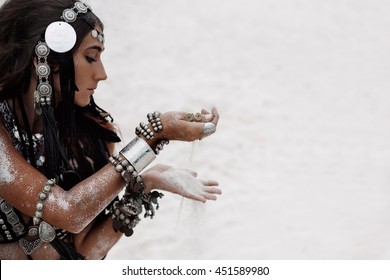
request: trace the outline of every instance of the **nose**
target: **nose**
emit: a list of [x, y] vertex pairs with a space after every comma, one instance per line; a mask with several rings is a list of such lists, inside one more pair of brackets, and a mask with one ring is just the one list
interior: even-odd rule
[[95, 74], [95, 79], [98, 81], [105, 80], [107, 79], [107, 75], [103, 64], [100, 60], [100, 62]]

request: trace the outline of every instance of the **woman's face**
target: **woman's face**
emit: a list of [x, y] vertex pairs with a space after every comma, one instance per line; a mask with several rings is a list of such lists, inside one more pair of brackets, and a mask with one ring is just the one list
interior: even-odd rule
[[[104, 50], [104, 45], [91, 35], [90, 31], [81, 43], [74, 55], [75, 75], [75, 82], [78, 89], [75, 93], [75, 99], [74, 103], [78, 106], [83, 107], [87, 106], [90, 102], [90, 98], [94, 93], [99, 81], [107, 79], [107, 76], [101, 59], [101, 55]], [[96, 29], [100, 32], [103, 31], [98, 28]]]

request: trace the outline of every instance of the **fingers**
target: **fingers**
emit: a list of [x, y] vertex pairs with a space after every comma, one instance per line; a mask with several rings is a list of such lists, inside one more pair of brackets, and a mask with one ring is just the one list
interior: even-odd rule
[[201, 183], [205, 186], [217, 186], [220, 184], [216, 181], [212, 180], [201, 180]]
[[222, 194], [222, 191], [218, 188], [209, 187], [205, 187], [204, 190], [204, 192], [211, 194], [218, 194], [218, 195]]
[[217, 196], [215, 195], [210, 194], [206, 193], [203, 195], [205, 199], [210, 200], [216, 201], [217, 200]]
[[213, 106], [212, 110], [212, 114], [214, 117], [214, 118], [212, 122], [213, 123], [215, 124], [213, 125], [217, 125], [219, 120], [219, 116], [220, 117], [218, 112], [215, 106], [214, 108]]
[[190, 195], [188, 195], [187, 198], [197, 201], [204, 203], [206, 203], [207, 199], [204, 196], [192, 194]]

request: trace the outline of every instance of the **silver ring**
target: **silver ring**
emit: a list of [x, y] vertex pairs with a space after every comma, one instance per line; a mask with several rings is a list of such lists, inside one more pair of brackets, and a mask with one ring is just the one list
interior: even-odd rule
[[203, 128], [203, 133], [202, 138], [204, 138], [212, 134], [216, 131], [216, 126], [212, 123], [209, 122], [205, 123], [205, 124]]

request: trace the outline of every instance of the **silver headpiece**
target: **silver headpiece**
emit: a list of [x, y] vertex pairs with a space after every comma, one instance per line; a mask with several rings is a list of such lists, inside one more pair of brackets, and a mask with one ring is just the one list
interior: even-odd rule
[[[70, 51], [75, 45], [77, 38], [76, 32], [73, 27], [69, 24], [76, 21], [77, 17], [80, 13], [85, 14], [91, 9], [88, 5], [81, 2], [75, 2], [73, 7], [64, 10], [60, 18], [64, 21], [57, 21], [53, 22], [46, 28], [45, 35], [45, 41], [39, 41], [35, 49], [35, 53], [38, 59], [38, 63], [36, 67], [36, 71], [39, 81], [34, 97], [35, 101], [35, 110], [39, 116], [42, 112], [41, 106], [47, 105], [51, 105], [52, 88], [48, 80], [51, 70], [47, 62], [47, 58], [51, 50], [60, 53], [64, 53]], [[104, 43], [104, 35], [91, 26], [91, 35], [99, 41], [99, 42]]]

